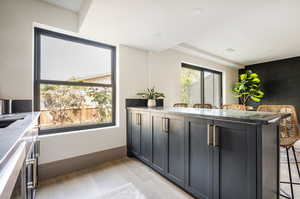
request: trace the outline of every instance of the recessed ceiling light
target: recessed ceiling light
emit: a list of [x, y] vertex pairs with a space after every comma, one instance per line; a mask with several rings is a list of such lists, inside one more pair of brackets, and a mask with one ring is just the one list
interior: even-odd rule
[[196, 8], [192, 10], [192, 15], [199, 15], [203, 13], [204, 9], [202, 8]]
[[228, 49], [224, 49], [228, 52], [234, 52], [236, 50], [232, 48], [226, 48]]
[[161, 37], [161, 33], [159, 32], [155, 33], [152, 35], [155, 37]]

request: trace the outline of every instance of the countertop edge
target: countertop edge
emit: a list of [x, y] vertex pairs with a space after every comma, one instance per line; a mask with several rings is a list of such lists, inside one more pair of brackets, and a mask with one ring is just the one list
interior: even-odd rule
[[[33, 125], [38, 119], [40, 114], [39, 112], [32, 112], [30, 113], [19, 113], [22, 114], [27, 114], [24, 119], [29, 120], [30, 120], [30, 123], [23, 128], [19, 129], [21, 131], [16, 139], [12, 145], [6, 150], [5, 154], [1, 157], [0, 162], [0, 169], [2, 168], [5, 163], [9, 158], [12, 153], [14, 153], [14, 149], [18, 147], [16, 146], [23, 141], [22, 140], [25, 134]], [[18, 122], [11, 124], [11, 126], [5, 128], [4, 130], [0, 131], [0, 139], [2, 133], [9, 133], [8, 131], [12, 129], [16, 128], [17, 125], [21, 125], [17, 123], [20, 121], [16, 121]], [[27, 120], [26, 122], [28, 122]], [[5, 136], [4, 134], [3, 136]]]
[[171, 114], [184, 115], [190, 117], [194, 117], [206, 119], [211, 120], [218, 120], [235, 122], [239, 122], [251, 124], [260, 125], [265, 125], [278, 122], [280, 120], [286, 118], [290, 116], [290, 114], [274, 114], [274, 116], [270, 116], [263, 119], [249, 119], [233, 117], [221, 116], [209, 115], [203, 114], [199, 114], [184, 112], [178, 112], [170, 111], [162, 109], [155, 108], [141, 107], [126, 107], [126, 109], [131, 110], [136, 110], [148, 112], [158, 112], [162, 113]]

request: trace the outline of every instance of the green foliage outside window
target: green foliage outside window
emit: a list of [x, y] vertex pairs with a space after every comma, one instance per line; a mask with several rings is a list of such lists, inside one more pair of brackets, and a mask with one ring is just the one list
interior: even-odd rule
[[[81, 120], [80, 113], [84, 105], [88, 107], [92, 106], [96, 108], [98, 116], [96, 117], [98, 122], [104, 122], [112, 116], [112, 96], [110, 88], [104, 88], [92, 87], [90, 88], [82, 86], [55, 85], [54, 85], [42, 85], [40, 90], [41, 92], [41, 102], [43, 105], [43, 109], [48, 111], [52, 118], [53, 125], [72, 124], [76, 120]], [[74, 114], [70, 116], [70, 110]], [[92, 120], [94, 118], [89, 118]], [[76, 116], [74, 119], [74, 115]]]
[[183, 103], [189, 103], [189, 89], [192, 85], [194, 83], [197, 81], [199, 81], [199, 72], [197, 71], [192, 70], [188, 69], [182, 68], [181, 75], [181, 91], [180, 96], [182, 104]]

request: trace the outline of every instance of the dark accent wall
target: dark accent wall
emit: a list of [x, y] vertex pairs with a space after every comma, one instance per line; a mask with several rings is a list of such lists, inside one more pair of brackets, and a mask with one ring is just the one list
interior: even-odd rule
[[[300, 57], [292, 58], [253, 65], [246, 66], [245, 69], [250, 69], [255, 72], [258, 73], [262, 81], [262, 86], [264, 93], [265, 91], [265, 96], [261, 103], [251, 103], [251, 105], [257, 106], [260, 104], [286, 104], [295, 106], [299, 116], [300, 110]], [[243, 69], [238, 72], [243, 72]]]

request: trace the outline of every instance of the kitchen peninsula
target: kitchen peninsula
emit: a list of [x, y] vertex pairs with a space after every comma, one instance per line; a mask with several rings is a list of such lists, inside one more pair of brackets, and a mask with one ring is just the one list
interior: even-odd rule
[[279, 186], [279, 138], [278, 125], [280, 120], [290, 115], [286, 114], [279, 114], [248, 111], [223, 110], [219, 109], [174, 108], [160, 107], [155, 108], [139, 107], [127, 107], [127, 136], [128, 156], [135, 157], [143, 162], [177, 185], [197, 198], [216, 199], [269, 199], [278, 198]]

